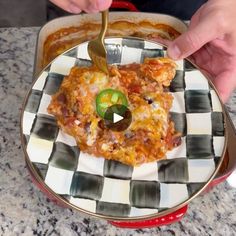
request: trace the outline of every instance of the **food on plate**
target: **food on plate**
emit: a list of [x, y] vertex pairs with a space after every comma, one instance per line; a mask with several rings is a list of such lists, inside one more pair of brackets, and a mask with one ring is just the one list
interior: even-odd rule
[[[174, 124], [170, 119], [169, 111], [172, 105], [173, 98], [167, 89], [175, 75], [176, 69], [176, 65], [171, 59], [165, 58], [146, 58], [142, 64], [114, 65], [109, 67], [109, 76], [100, 71], [95, 67], [73, 67], [69, 75], [65, 77], [57, 93], [53, 95], [52, 100], [48, 108], [48, 112], [56, 117], [59, 127], [65, 132], [74, 137], [81, 151], [91, 154], [95, 156], [118, 161], [128, 165], [135, 166], [165, 158], [166, 152], [179, 145], [181, 141], [180, 134], [174, 129]], [[120, 104], [127, 107], [132, 112], [132, 121], [129, 127], [125, 130], [120, 132], [112, 130], [106, 127], [104, 117], [107, 108], [115, 104]]]

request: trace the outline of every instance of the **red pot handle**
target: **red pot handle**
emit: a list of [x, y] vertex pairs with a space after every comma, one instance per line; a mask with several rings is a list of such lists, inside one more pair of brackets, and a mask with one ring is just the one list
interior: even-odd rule
[[111, 224], [117, 227], [126, 228], [132, 228], [136, 229], [138, 228], [142, 228], [159, 227], [159, 226], [171, 224], [177, 222], [186, 214], [188, 207], [188, 205], [185, 205], [185, 206], [171, 213], [161, 217], [154, 218], [154, 219], [139, 221], [130, 222], [116, 221], [107, 221]]
[[126, 9], [130, 11], [138, 12], [139, 11], [134, 4], [128, 1], [113, 1], [111, 7], [111, 8], [116, 9]]

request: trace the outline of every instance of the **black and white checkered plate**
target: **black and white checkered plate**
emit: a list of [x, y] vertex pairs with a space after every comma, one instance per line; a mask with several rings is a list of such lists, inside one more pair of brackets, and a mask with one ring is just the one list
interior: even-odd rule
[[[51, 97], [58, 89], [65, 75], [69, 75], [71, 67], [91, 64], [87, 51], [87, 42], [70, 50], [56, 58], [41, 74], [34, 83], [26, 100], [22, 116], [22, 126], [23, 146], [25, 150], [27, 163], [31, 165], [38, 179], [55, 195], [66, 202], [71, 206], [88, 213], [108, 219], [123, 219], [127, 220], [147, 218], [167, 213], [182, 206], [199, 193], [214, 176], [221, 162], [226, 143], [225, 136], [224, 115], [222, 107], [217, 94], [202, 73], [185, 60], [177, 61], [178, 67], [176, 75], [170, 87], [174, 100], [171, 112], [171, 116], [178, 131], [182, 132], [182, 144], [172, 151], [168, 152], [166, 160], [144, 164], [139, 167], [132, 167], [116, 162], [94, 157], [80, 151], [73, 138], [64, 133], [59, 129], [53, 116], [47, 113], [47, 107], [50, 103]], [[108, 62], [118, 64], [139, 63], [143, 61], [145, 57], [162, 57], [166, 55], [165, 48], [156, 43], [133, 38], [111, 38], [106, 40], [106, 45], [108, 53]]]

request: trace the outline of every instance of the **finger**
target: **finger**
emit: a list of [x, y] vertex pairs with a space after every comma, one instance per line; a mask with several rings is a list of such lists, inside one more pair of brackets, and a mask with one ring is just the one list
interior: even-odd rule
[[68, 12], [77, 14], [81, 12], [82, 11], [81, 8], [72, 2], [67, 0], [50, 0], [51, 2], [64, 10]]
[[86, 12], [89, 13], [96, 13], [102, 11], [103, 11], [109, 8], [112, 2], [112, 0], [91, 0], [87, 2], [89, 3], [86, 8], [82, 9]]
[[94, 1], [96, 2], [95, 7], [95, 9], [99, 11], [103, 11], [107, 9], [111, 6], [112, 0], [91, 0], [91, 2], [95, 2]]
[[94, 13], [105, 10], [109, 8], [112, 2], [112, 0], [69, 0], [71, 1], [76, 5], [82, 10], [88, 13]]
[[112, 2], [112, 0], [49, 0], [61, 8], [69, 12], [74, 13], [79, 13], [82, 11], [89, 12], [87, 13], [92, 13], [102, 11], [109, 8]]
[[69, 1], [72, 5], [76, 6], [83, 11], [89, 7], [90, 5], [90, 1], [86, 0], [66, 0]]
[[235, 88], [236, 83], [235, 79], [236, 77], [236, 73], [232, 73], [232, 71], [226, 71], [217, 76], [213, 81], [214, 84], [224, 104], [228, 100], [231, 94]]
[[186, 32], [181, 35], [169, 45], [168, 50], [168, 56], [175, 60], [180, 59], [187, 57], [192, 54], [198, 50], [204, 45], [210, 41], [216, 39], [219, 34], [219, 33], [215, 19], [209, 17], [209, 19], [205, 20], [203, 20], [196, 25], [196, 26], [191, 28]]

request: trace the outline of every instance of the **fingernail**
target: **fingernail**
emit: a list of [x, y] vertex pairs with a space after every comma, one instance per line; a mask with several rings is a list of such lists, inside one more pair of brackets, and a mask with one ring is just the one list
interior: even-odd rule
[[81, 12], [81, 9], [74, 4], [70, 4], [68, 8], [68, 10], [69, 12], [77, 14]]
[[177, 45], [173, 45], [173, 46], [168, 47], [167, 53], [169, 57], [173, 59], [174, 60], [178, 60], [180, 58], [181, 54], [181, 52], [178, 46]]

